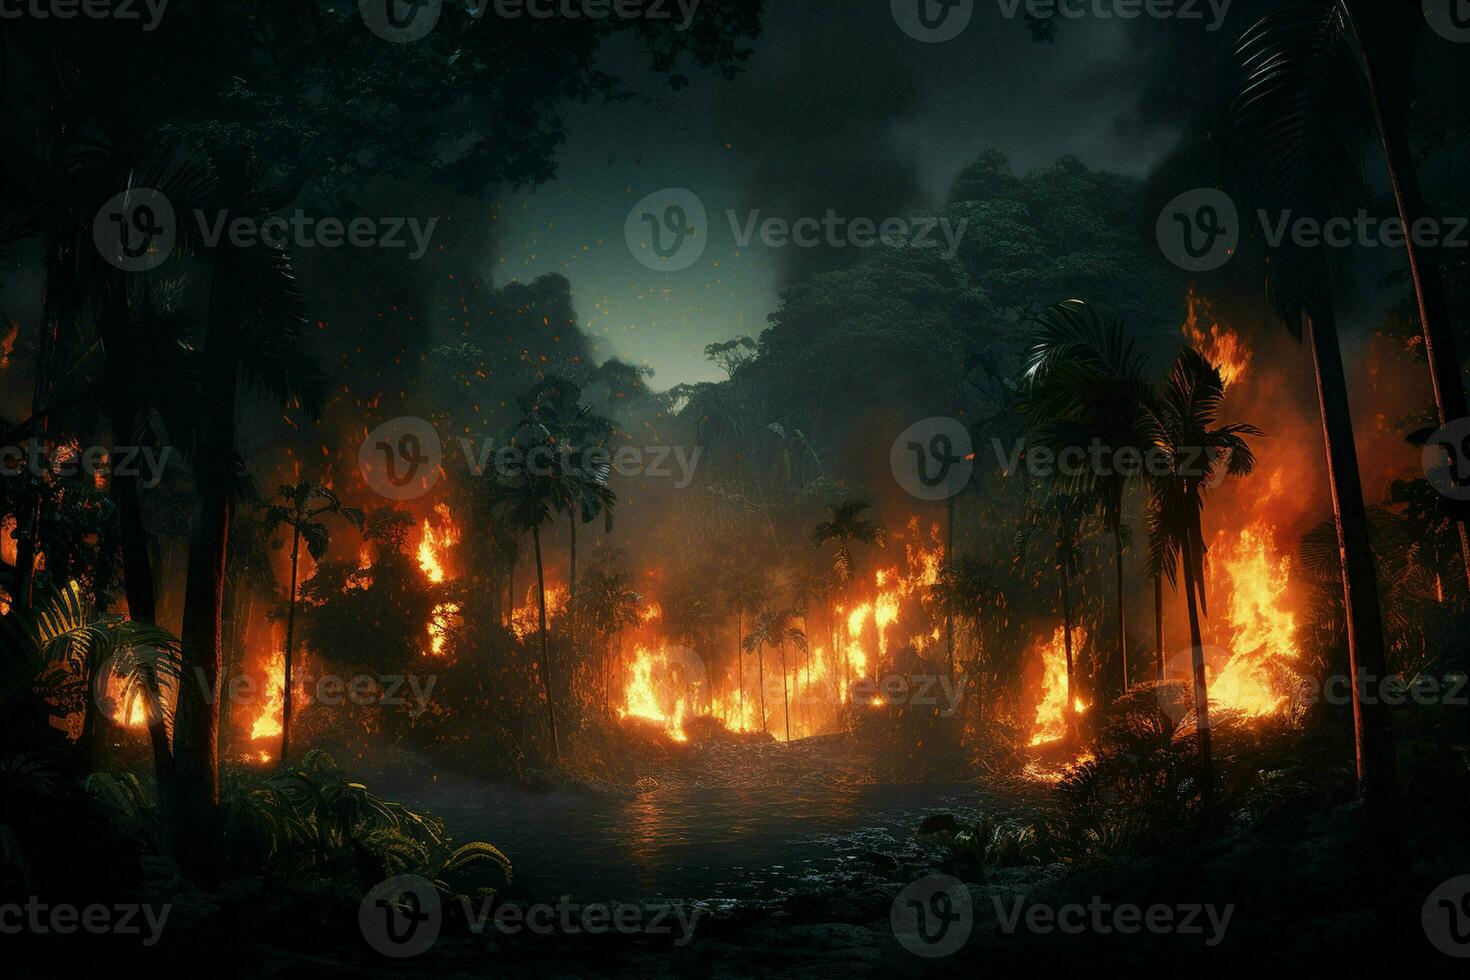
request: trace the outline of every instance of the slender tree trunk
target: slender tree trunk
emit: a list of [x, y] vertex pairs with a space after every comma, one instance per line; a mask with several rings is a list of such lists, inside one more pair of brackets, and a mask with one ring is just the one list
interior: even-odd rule
[[280, 764], [283, 768], [288, 765], [290, 756], [290, 736], [293, 704], [292, 685], [294, 642], [294, 621], [296, 608], [300, 535], [300, 515], [297, 515], [297, 523], [293, 524], [293, 536], [291, 558], [291, 571], [284, 653], [284, 679], [282, 713], [282, 734]]
[[195, 457], [195, 474], [199, 505], [190, 537], [182, 631], [185, 677], [180, 686], [174, 729], [174, 757], [178, 788], [177, 806], [172, 823], [175, 855], [184, 871], [207, 882], [217, 877], [220, 834], [218, 763], [218, 736], [223, 585], [226, 567], [234, 481], [236, 396], [240, 359], [238, 345], [238, 312], [233, 305], [248, 289], [234, 273], [235, 261], [226, 248], [215, 260], [205, 341], [203, 428], [205, 450]]
[[1165, 655], [1165, 643], [1163, 631], [1163, 600], [1162, 573], [1154, 575], [1154, 604], [1155, 620], [1156, 654], [1158, 678], [1163, 681], [1166, 672]]
[[1393, 825], [1393, 799], [1397, 791], [1393, 740], [1388, 716], [1380, 699], [1363, 697], [1367, 689], [1387, 676], [1382, 617], [1352, 427], [1350, 410], [1334, 314], [1330, 300], [1322, 300], [1315, 314], [1304, 317], [1312, 349], [1342, 567], [1350, 672], [1353, 679], [1353, 715], [1358, 779], [1370, 823], [1379, 831]]
[[784, 722], [786, 742], [789, 746], [791, 740], [790, 727], [789, 696], [788, 676], [786, 652], [786, 645], [784, 641], [780, 646], [780, 660], [782, 669]]
[[[1449, 301], [1441, 270], [1432, 255], [1426, 255], [1412, 233], [1405, 235], [1404, 247], [1415, 293], [1438, 418], [1441, 427], [1470, 415], [1456, 346]], [[1362, 0], [1352, 0], [1347, 6], [1361, 54], [1367, 85], [1399, 217], [1405, 229], [1411, 231], [1429, 213], [1415, 165], [1406, 122], [1407, 99], [1397, 99], [1398, 111], [1389, 105], [1391, 84], [1381, 77], [1376, 44], [1363, 28], [1360, 11]], [[1470, 583], [1470, 526], [1464, 518], [1456, 521], [1462, 560]], [[1463, 485], [1458, 465], [1450, 468], [1452, 478]]]
[[1198, 589], [1202, 588], [1196, 577], [1196, 561], [1190, 536], [1186, 532], [1182, 545], [1182, 559], [1184, 567], [1187, 607], [1190, 632], [1193, 681], [1193, 694], [1196, 714], [1202, 808], [1208, 813], [1212, 808], [1214, 801], [1214, 781], [1211, 750], [1211, 739], [1207, 679], [1197, 602]]
[[1122, 692], [1126, 694], [1129, 689], [1129, 679], [1126, 631], [1126, 618], [1124, 598], [1123, 547], [1121, 536], [1121, 524], [1113, 529], [1115, 548], [1115, 574], [1117, 613], [1117, 630], [1118, 646], [1122, 679]]
[[1065, 715], [1071, 739], [1075, 743], [1079, 740], [1078, 722], [1076, 711], [1076, 695], [1074, 683], [1074, 658], [1072, 638], [1073, 620], [1070, 592], [1069, 577], [1064, 563], [1059, 571], [1064, 617], [1064, 645], [1066, 661], [1066, 694], [1067, 700]]
[[568, 623], [568, 630], [574, 657], [577, 647], [576, 616], [577, 562], [577, 515], [575, 507], [570, 516], [570, 553], [568, 599], [567, 607]]
[[548, 728], [552, 745], [553, 761], [559, 764], [559, 747], [552, 688], [552, 667], [547, 637], [547, 625], [544, 574], [541, 547], [539, 537], [539, 526], [533, 526], [532, 531], [536, 563], [539, 610], [539, 622], [541, 653], [541, 672], [544, 690], [547, 701]]
[[[954, 530], [955, 496], [951, 495], [947, 500], [947, 527], [946, 534], [945, 565], [947, 569], [954, 569], [954, 556], [953, 552]], [[954, 645], [954, 626], [952, 612], [946, 607], [945, 620], [946, 648], [949, 678], [952, 686], [955, 678]]]
[[742, 610], [737, 606], [737, 676], [738, 708], [739, 712], [737, 724], [740, 730], [744, 730], [744, 699], [743, 676], [743, 621]]
[[758, 648], [759, 692], [759, 706], [761, 714], [762, 728], [762, 733], [768, 733], [767, 715], [764, 695], [765, 691], [764, 676], [764, 643], [761, 643]]

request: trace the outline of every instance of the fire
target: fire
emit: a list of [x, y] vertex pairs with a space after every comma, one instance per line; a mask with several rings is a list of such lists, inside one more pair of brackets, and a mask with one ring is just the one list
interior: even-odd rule
[[261, 710], [252, 723], [250, 735], [251, 740], [278, 738], [283, 733], [282, 720], [284, 704], [284, 638], [279, 642], [273, 642], [271, 655], [265, 667], [265, 690]]
[[[1066, 736], [1068, 728], [1065, 710], [1067, 699], [1067, 680], [1065, 627], [1057, 626], [1051, 637], [1038, 640], [1037, 648], [1043, 664], [1042, 695], [1036, 710], [1031, 745], [1035, 746], [1057, 741]], [[1072, 629], [1072, 645], [1074, 660], [1086, 638], [1086, 631], [1075, 625]], [[1086, 710], [1086, 706], [1080, 697], [1074, 697], [1073, 709], [1080, 714]]]
[[12, 356], [19, 330], [19, 321], [11, 319], [8, 331], [0, 339], [0, 371], [8, 369], [12, 363]]
[[1219, 369], [1226, 390], [1244, 376], [1252, 361], [1252, 353], [1239, 334], [1216, 319], [1207, 299], [1198, 295], [1191, 286], [1187, 296], [1188, 315], [1181, 331], [1190, 344]]
[[[539, 611], [539, 601], [534, 583], [528, 590], [525, 601], [512, 612], [511, 630], [520, 641], [538, 633], [540, 628]], [[564, 586], [547, 586], [546, 591], [546, 623], [549, 631], [554, 621], [565, 613], [569, 602], [569, 592]]]
[[640, 645], [627, 671], [628, 680], [624, 690], [624, 703], [619, 709], [620, 717], [636, 717], [661, 724], [671, 739], [682, 742], [689, 739], [683, 728], [688, 705], [685, 698], [670, 698], [667, 693], [671, 689], [677, 689], [681, 679], [675, 676], [676, 667], [667, 650], [661, 649], [656, 652]]
[[1209, 554], [1210, 562], [1207, 578], [1213, 595], [1223, 602], [1224, 618], [1214, 631], [1231, 655], [1227, 664], [1209, 682], [1210, 701], [1253, 717], [1276, 712], [1284, 707], [1294, 678], [1299, 651], [1296, 640], [1296, 615], [1288, 607], [1291, 590], [1291, 556], [1279, 554], [1272, 531], [1264, 521], [1257, 521], [1231, 540], [1226, 531], [1219, 532]]
[[441, 584], [449, 577], [444, 567], [444, 553], [446, 549], [457, 542], [459, 538], [458, 528], [453, 524], [447, 504], [436, 504], [436, 510], [442, 521], [442, 528], [437, 531], [430, 520], [426, 518], [421, 525], [421, 537], [417, 552], [418, 562], [426, 577], [432, 584]]
[[[942, 562], [941, 530], [937, 524], [923, 528], [915, 518], [889, 540], [903, 548], [897, 561], [877, 562], [893, 552], [872, 552], [875, 568], [849, 585], [844, 600], [829, 609], [814, 607], [791, 621], [806, 631], [808, 650], [793, 642], [786, 645], [784, 677], [781, 649], [773, 647], [743, 653], [743, 673], [738, 669], [734, 649], [722, 648], [716, 677], [705, 679], [702, 664], [671, 659], [660, 638], [661, 612], [657, 603], [648, 603], [635, 630], [638, 653], [614, 685], [621, 684], [620, 715], [662, 723], [674, 739], [686, 737], [685, 722], [696, 715], [709, 715], [734, 732], [759, 732], [764, 729], [777, 739], [786, 739], [788, 703], [791, 739], [799, 739], [840, 730], [844, 723], [839, 708], [851, 699], [850, 683], [877, 675], [900, 641], [924, 648], [943, 634], [923, 605], [928, 587], [938, 581]], [[522, 638], [537, 629], [533, 592], [527, 605], [516, 611], [513, 627]], [[564, 603], [563, 592], [548, 593], [548, 605]], [[760, 718], [762, 661], [766, 718]], [[830, 628], [830, 642], [816, 642], [825, 635]], [[864, 704], [882, 708], [882, 703], [870, 700]]]
[[[446, 504], [441, 503], [434, 507], [440, 520], [440, 528], [436, 530], [433, 523], [427, 518], [421, 523], [421, 536], [417, 551], [417, 561], [427, 580], [432, 584], [441, 584], [452, 577], [446, 570], [445, 559], [447, 550], [459, 541], [459, 531]], [[443, 657], [449, 631], [454, 619], [462, 610], [458, 603], [446, 602], [435, 605], [426, 629], [429, 639], [428, 654], [435, 657]]]

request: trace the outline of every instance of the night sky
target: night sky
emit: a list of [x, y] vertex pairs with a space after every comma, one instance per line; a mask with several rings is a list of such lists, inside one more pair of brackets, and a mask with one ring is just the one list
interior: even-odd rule
[[[1182, 45], [1215, 42], [1230, 30], [1206, 37], [1204, 24], [1086, 19], [1063, 23], [1055, 44], [1032, 43], [1022, 21], [1003, 18], [994, 3], [980, 2], [963, 35], [940, 45], [915, 42], [897, 27], [886, 2], [842, 0], [771, 3], [764, 32], [744, 75], [731, 83], [695, 70], [691, 87], [679, 93], [637, 69], [629, 51], [607, 48], [607, 63], [641, 94], [632, 102], [571, 108], [556, 181], [502, 199], [491, 273], [497, 285], [557, 271], [571, 280], [580, 321], [603, 353], [653, 367], [656, 389], [719, 376], [702, 352], [706, 343], [761, 332], [784, 283], [805, 272], [800, 249], [738, 248], [724, 212], [822, 216], [829, 207], [846, 216], [880, 220], [941, 203], [955, 172], [985, 149], [999, 148], [1020, 172], [1048, 164], [1069, 153], [1091, 167], [1143, 177], [1170, 151], [1183, 127], [1168, 98], [1192, 83], [1169, 68]], [[647, 194], [673, 185], [698, 193], [711, 215], [710, 244], [698, 263], [677, 274], [650, 271], [634, 260], [623, 243], [623, 223], [631, 206]]]

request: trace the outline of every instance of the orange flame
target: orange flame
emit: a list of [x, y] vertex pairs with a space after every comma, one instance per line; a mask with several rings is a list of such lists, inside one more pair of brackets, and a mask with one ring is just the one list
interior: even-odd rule
[[[1067, 700], [1067, 681], [1065, 627], [1058, 626], [1050, 637], [1039, 640], [1036, 646], [1043, 665], [1042, 696], [1037, 706], [1030, 745], [1035, 746], [1059, 740], [1067, 735], [1068, 725], [1065, 711]], [[1086, 631], [1075, 625], [1072, 629], [1072, 648], [1074, 659], [1086, 639]], [[1074, 710], [1080, 714], [1086, 710], [1086, 706], [1080, 697], [1074, 697]]]

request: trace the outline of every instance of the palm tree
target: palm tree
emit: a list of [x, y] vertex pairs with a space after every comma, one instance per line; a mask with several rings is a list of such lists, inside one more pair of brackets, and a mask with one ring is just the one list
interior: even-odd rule
[[[967, 555], [945, 565], [935, 583], [928, 588], [927, 600], [942, 613], [947, 622], [960, 621], [969, 624], [973, 644], [977, 647], [973, 663], [978, 664], [989, 653], [986, 626], [1003, 622], [1008, 602], [1004, 590], [993, 581], [986, 564], [975, 556]], [[983, 694], [977, 691], [977, 701], [983, 705]], [[948, 656], [953, 657], [952, 645]], [[1071, 693], [1069, 680], [1068, 698]], [[977, 676], [983, 676], [977, 669]]]
[[736, 638], [737, 642], [737, 676], [738, 718], [740, 724], [744, 725], [744, 702], [743, 657], [745, 651], [743, 625], [743, 615], [760, 609], [765, 599], [759, 578], [738, 558], [727, 568], [723, 577], [726, 584], [725, 592], [729, 606], [735, 613], [737, 620]]
[[1073, 623], [1073, 608], [1071, 598], [1071, 582], [1077, 566], [1077, 546], [1086, 534], [1089, 505], [1084, 499], [1052, 485], [1040, 501], [1031, 501], [1025, 519], [1016, 535], [1016, 556], [1023, 561], [1031, 542], [1038, 533], [1050, 534], [1052, 544], [1050, 563], [1058, 575], [1064, 624], [1064, 645], [1066, 660], [1067, 705], [1066, 710], [1069, 731], [1074, 741], [1078, 734], [1076, 707], [1078, 700], [1074, 678]]
[[[1292, 4], [1260, 20], [1242, 36], [1237, 53], [1241, 73], [1237, 106], [1248, 105], [1260, 124], [1275, 124], [1277, 136], [1286, 145], [1300, 137], [1307, 115], [1327, 110], [1344, 122], [1363, 112], [1357, 126], [1341, 126], [1331, 148], [1351, 157], [1370, 132], [1382, 149], [1397, 213], [1406, 230], [1430, 214], [1420, 182], [1409, 137], [1415, 40], [1423, 25], [1419, 4], [1358, 0], [1309, 0]], [[1469, 414], [1448, 297], [1440, 267], [1412, 234], [1404, 236], [1403, 246], [1413, 288], [1440, 428]], [[1456, 522], [1462, 562], [1470, 582], [1470, 524], [1464, 516]], [[1357, 104], [1344, 106], [1344, 92], [1358, 95]], [[1317, 100], [1331, 98], [1331, 109]], [[1326, 70], [1306, 71], [1311, 65]]]
[[560, 375], [549, 375], [541, 380], [521, 402], [522, 426], [544, 426], [554, 445], [571, 456], [571, 469], [583, 473], [583, 483], [565, 508], [568, 515], [570, 529], [569, 584], [569, 632], [575, 645], [576, 637], [575, 599], [577, 595], [577, 522], [589, 523], [600, 514], [605, 515], [605, 532], [611, 532], [612, 513], [616, 498], [607, 487], [610, 466], [595, 460], [587, 451], [603, 446], [616, 429], [611, 420], [596, 414], [582, 402], [582, 389], [578, 384]]
[[783, 681], [784, 722], [786, 742], [790, 743], [789, 682], [787, 672], [786, 647], [790, 643], [805, 652], [807, 643], [805, 633], [791, 622], [795, 614], [792, 610], [768, 610], [757, 617], [750, 634], [743, 638], [744, 649], [758, 651], [760, 666], [760, 675], [762, 730], [768, 732], [764, 696], [764, 666], [763, 651], [766, 646], [777, 647], [780, 652]]
[[[853, 544], [859, 543], [884, 547], [887, 535], [881, 522], [863, 517], [870, 505], [862, 499], [851, 499], [838, 504], [828, 504], [829, 519], [815, 524], [812, 533], [813, 544], [819, 547], [835, 542], [832, 558], [831, 573], [834, 594], [842, 594], [851, 583], [854, 573]], [[844, 692], [848, 689], [847, 658], [842, 656]]]
[[1207, 679], [1199, 620], [1201, 612], [1207, 610], [1203, 578], [1204, 538], [1202, 530], [1203, 491], [1223, 466], [1228, 475], [1246, 475], [1254, 468], [1254, 456], [1244, 437], [1263, 435], [1256, 427], [1243, 423], [1219, 425], [1217, 419], [1225, 388], [1218, 370], [1193, 348], [1182, 348], [1169, 375], [1143, 409], [1142, 428], [1150, 445], [1159, 457], [1160, 465], [1149, 469], [1151, 566], [1172, 570], [1169, 556], [1176, 555], [1183, 568], [1192, 650], [1193, 687], [1203, 802], [1207, 809], [1214, 803]]
[[587, 574], [583, 588], [575, 601], [581, 608], [585, 619], [602, 639], [603, 651], [601, 675], [605, 716], [611, 717], [610, 697], [611, 669], [610, 642], [612, 637], [639, 623], [639, 609], [644, 599], [633, 587], [634, 581], [631, 575], [622, 571], [594, 567]]
[[[115, 706], [113, 714], [131, 715], [137, 703], [141, 702], [151, 741], [160, 742], [158, 757], [167, 763], [173, 760], [167, 744], [167, 728], [172, 719], [171, 707], [162, 693], [168, 688], [178, 691], [182, 665], [178, 639], [165, 630], [148, 623], [106, 614], [85, 598], [79, 584], [73, 580], [55, 592], [44, 592], [38, 587], [34, 605], [16, 603], [0, 621], [0, 705], [38, 683], [50, 685], [68, 683], [80, 688], [85, 724], [110, 724], [110, 719], [96, 720], [105, 706]], [[171, 793], [173, 784], [167, 780], [157, 787], [161, 794]]]
[[813, 529], [812, 540], [819, 547], [835, 541], [832, 564], [833, 579], [839, 587], [845, 587], [852, 580], [854, 568], [853, 544], [860, 543], [882, 547], [885, 543], [885, 532], [881, 522], [861, 516], [871, 507], [865, 500], [851, 499], [838, 504], [828, 505], [829, 519], [818, 523]]
[[[1048, 449], [1059, 459], [1064, 451], [1100, 446], [1117, 461], [1123, 451], [1143, 451], [1137, 428], [1139, 406], [1146, 396], [1142, 357], [1118, 320], [1104, 316], [1082, 300], [1069, 300], [1049, 308], [1037, 317], [1039, 333], [1026, 355], [1020, 409], [1028, 427], [1028, 443]], [[1124, 595], [1124, 494], [1138, 472], [1116, 465], [1094, 467], [1079, 466], [1074, 473], [1056, 473], [1067, 492], [1087, 500], [1100, 514], [1113, 537], [1116, 593], [1117, 652], [1123, 691], [1129, 686]]]
[[281, 527], [289, 527], [292, 533], [290, 559], [291, 570], [285, 640], [283, 681], [281, 765], [288, 765], [292, 711], [292, 676], [295, 616], [298, 596], [298, 568], [301, 544], [304, 538], [309, 553], [314, 562], [321, 562], [329, 546], [329, 531], [321, 518], [331, 514], [344, 518], [361, 533], [364, 529], [365, 515], [361, 510], [345, 506], [335, 493], [320, 483], [303, 481], [295, 484], [280, 486], [275, 497], [264, 509], [264, 522], [267, 533], [273, 533]]
[[[1346, 8], [1336, 2], [1318, 10], [1319, 22], [1268, 18], [1246, 34], [1237, 50], [1237, 97], [1229, 108], [1227, 135], [1232, 176], [1259, 209], [1320, 220], [1348, 213], [1364, 178], [1357, 149], [1369, 124], [1357, 104], [1341, 96], [1362, 86], [1360, 67], [1350, 46], [1339, 42], [1346, 32]], [[1332, 294], [1333, 270], [1323, 249], [1300, 247], [1288, 237], [1267, 255], [1267, 295], [1295, 337], [1307, 339], [1311, 348], [1342, 567], [1349, 672], [1353, 678], [1353, 709], [1357, 774], [1369, 819], [1380, 833], [1392, 824], [1396, 765], [1389, 716], [1379, 699], [1361, 697], [1365, 679], [1387, 677], [1384, 628]]]
[[553, 666], [548, 645], [545, 578], [541, 542], [541, 528], [551, 520], [553, 512], [570, 506], [577, 489], [574, 479], [569, 476], [561, 463], [554, 461], [534, 474], [527, 466], [491, 477], [487, 489], [489, 505], [511, 526], [531, 533], [536, 567], [540, 642], [540, 672], [547, 705], [548, 730], [552, 748], [553, 761], [559, 763], [559, 745], [553, 689]]

